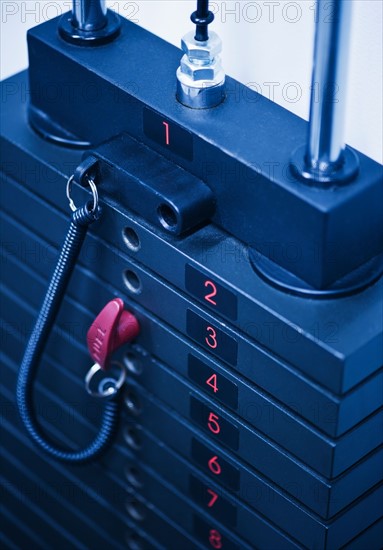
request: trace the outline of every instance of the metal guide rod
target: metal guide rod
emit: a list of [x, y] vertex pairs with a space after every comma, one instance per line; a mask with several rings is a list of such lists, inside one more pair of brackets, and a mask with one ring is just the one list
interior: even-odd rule
[[84, 31], [93, 31], [101, 29], [107, 24], [107, 9], [105, 0], [73, 0], [72, 19], [72, 25], [78, 29]]
[[309, 132], [305, 159], [308, 168], [322, 174], [330, 174], [338, 169], [343, 162], [344, 140], [344, 131], [349, 44], [352, 2], [348, 0], [338, 0], [331, 2], [330, 10], [328, 0], [317, 0], [317, 16], [310, 113]]

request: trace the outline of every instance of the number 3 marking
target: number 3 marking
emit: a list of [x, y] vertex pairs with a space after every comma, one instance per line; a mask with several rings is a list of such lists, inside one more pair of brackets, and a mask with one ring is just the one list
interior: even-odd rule
[[208, 334], [209, 334], [205, 339], [206, 344], [211, 348], [213, 349], [217, 348], [218, 344], [216, 337], [217, 336], [216, 332], [213, 327], [208, 326], [207, 329]]
[[205, 300], [212, 304], [212, 305], [216, 306], [218, 304], [212, 299], [217, 293], [217, 289], [214, 283], [208, 280], [204, 283], [205, 288], [210, 287], [211, 290], [212, 288], [212, 292], [209, 294], [205, 295]]

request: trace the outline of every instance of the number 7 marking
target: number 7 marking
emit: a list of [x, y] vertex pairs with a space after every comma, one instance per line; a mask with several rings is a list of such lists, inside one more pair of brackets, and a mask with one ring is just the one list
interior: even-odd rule
[[165, 139], [166, 145], [169, 145], [170, 143], [170, 139], [169, 124], [167, 122], [163, 122], [163, 124], [165, 127]]
[[209, 508], [211, 508], [214, 504], [218, 498], [218, 496], [213, 490], [209, 489], [207, 489], [207, 491], [212, 497], [209, 502], [208, 505]]

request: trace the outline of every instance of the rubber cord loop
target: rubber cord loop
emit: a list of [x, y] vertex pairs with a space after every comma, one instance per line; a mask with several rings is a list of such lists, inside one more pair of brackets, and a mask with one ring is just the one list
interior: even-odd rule
[[[34, 383], [47, 340], [55, 322], [61, 304], [64, 298], [68, 284], [76, 263], [89, 226], [100, 216], [100, 210], [91, 185], [94, 200], [92, 209], [88, 204], [73, 211], [70, 226], [64, 242], [52, 277], [41, 308], [30, 338], [19, 370], [16, 393], [19, 412], [26, 429], [33, 441], [44, 451], [51, 456], [62, 461], [72, 463], [82, 463], [90, 461], [99, 456], [110, 444], [117, 428], [118, 414], [118, 393], [106, 401], [100, 428], [96, 437], [86, 448], [76, 451], [65, 450], [57, 447], [47, 439], [38, 422], [33, 404], [33, 393]], [[69, 190], [73, 179], [69, 179], [68, 184]]]

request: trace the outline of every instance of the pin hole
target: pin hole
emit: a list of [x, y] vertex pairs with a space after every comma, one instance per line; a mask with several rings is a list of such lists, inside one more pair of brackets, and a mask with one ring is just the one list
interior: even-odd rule
[[126, 539], [127, 547], [131, 550], [144, 550], [144, 547], [142, 539], [136, 532], [132, 532], [127, 535]]
[[143, 371], [143, 367], [141, 362], [137, 356], [133, 351], [127, 351], [124, 356], [123, 361], [125, 366], [128, 370], [128, 371], [137, 376], [141, 375]]
[[134, 294], [138, 294], [141, 292], [142, 288], [141, 282], [138, 276], [134, 271], [130, 270], [125, 270], [123, 273], [123, 279], [126, 286], [129, 291]]
[[143, 484], [141, 480], [141, 475], [139, 469], [134, 466], [130, 465], [126, 467], [125, 472], [126, 478], [127, 480], [133, 487], [138, 488], [142, 488]]
[[129, 227], [125, 227], [122, 232], [123, 239], [126, 245], [131, 251], [136, 252], [141, 248], [141, 244], [140, 239], [137, 233], [133, 228]]
[[128, 512], [132, 519], [136, 521], [143, 521], [145, 518], [145, 509], [144, 505], [140, 502], [136, 500], [137, 501], [128, 501], [126, 504], [126, 508]]
[[124, 401], [127, 408], [129, 412], [136, 416], [140, 415], [142, 411], [142, 406], [140, 401], [136, 394], [131, 390], [127, 390], [124, 397]]
[[142, 446], [141, 439], [138, 433], [137, 427], [132, 427], [130, 426], [125, 429], [124, 434], [124, 438], [127, 444], [131, 449], [136, 450], [140, 450]]
[[165, 229], [169, 231], [174, 232], [178, 225], [178, 215], [174, 208], [168, 204], [163, 203], [158, 207], [157, 212], [159, 220], [161, 224]]

